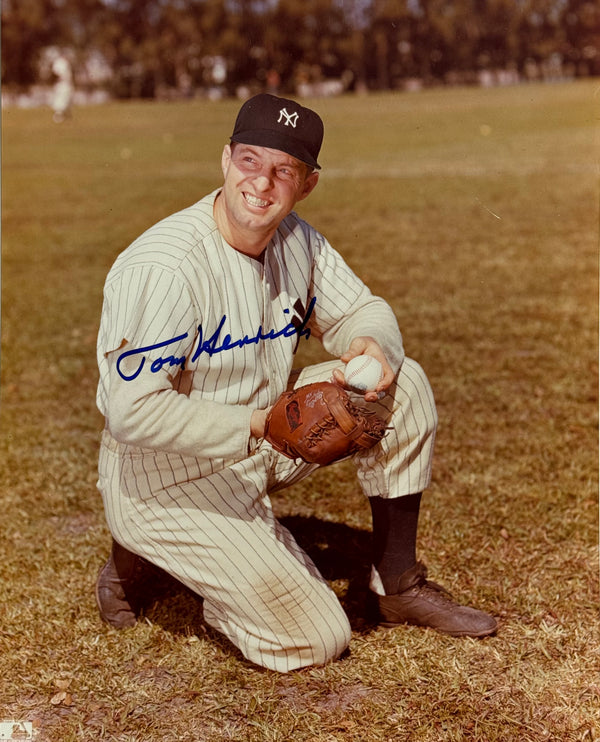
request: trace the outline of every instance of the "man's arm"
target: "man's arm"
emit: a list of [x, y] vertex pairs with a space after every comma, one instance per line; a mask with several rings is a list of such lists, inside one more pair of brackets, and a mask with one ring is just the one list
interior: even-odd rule
[[228, 405], [200, 398], [193, 393], [189, 396], [179, 393], [173, 388], [170, 376], [165, 372], [153, 373], [146, 369], [130, 382], [124, 379], [117, 368], [118, 357], [123, 353], [122, 349], [108, 354], [109, 372], [109, 391], [106, 418], [109, 431], [116, 440], [138, 447], [177, 453], [206, 459], [223, 458], [241, 458], [247, 455], [251, 432], [252, 408], [240, 405]]
[[185, 283], [170, 270], [164, 270], [159, 266], [144, 263], [110, 276], [105, 289], [105, 298], [98, 340], [98, 360], [100, 375], [98, 406], [106, 418], [109, 431], [118, 441], [135, 446], [206, 458], [239, 458], [247, 455], [251, 434], [250, 425], [252, 409], [244, 405], [226, 404], [202, 398], [198, 392], [180, 393], [174, 387], [178, 373], [193, 351], [194, 339], [200, 316]]
[[399, 370], [404, 358], [402, 338], [393, 310], [385, 300], [373, 294], [360, 278], [353, 272], [339, 253], [333, 249], [324, 237], [316, 233], [314, 237], [314, 261], [313, 278], [311, 290], [316, 299], [315, 310], [310, 327], [321, 340], [326, 350], [346, 362], [356, 355], [367, 353], [375, 356], [383, 365], [388, 385]]

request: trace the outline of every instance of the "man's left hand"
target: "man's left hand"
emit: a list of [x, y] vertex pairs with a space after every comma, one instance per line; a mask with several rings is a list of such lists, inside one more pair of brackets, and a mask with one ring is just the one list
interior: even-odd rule
[[[365, 401], [370, 402], [376, 402], [380, 398], [380, 394], [388, 389], [394, 379], [394, 373], [386, 358], [385, 354], [377, 341], [373, 338], [369, 336], [361, 336], [354, 339], [351, 343], [349, 349], [339, 358], [345, 365], [353, 358], [362, 355], [368, 355], [377, 359], [381, 363], [383, 374], [379, 383], [374, 391], [369, 391], [364, 394]], [[349, 389], [344, 378], [344, 368], [334, 369], [333, 376], [333, 381], [345, 389]]]

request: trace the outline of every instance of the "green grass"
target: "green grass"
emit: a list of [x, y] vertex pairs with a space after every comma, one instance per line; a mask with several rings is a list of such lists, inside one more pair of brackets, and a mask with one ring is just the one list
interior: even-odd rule
[[[498, 635], [484, 641], [456, 640], [410, 626], [390, 632], [375, 628], [366, 613], [370, 518], [349, 465], [338, 465], [276, 497], [275, 506], [334, 586], [355, 629], [349, 656], [329, 666], [280, 676], [249, 665], [202, 621], [201, 604], [167, 578], [159, 579], [144, 621], [122, 634], [100, 624], [93, 598], [93, 583], [110, 543], [94, 478], [101, 419], [95, 408], [95, 343], [104, 277], [114, 258], [137, 234], [160, 217], [189, 204], [220, 183], [219, 157], [238, 106], [237, 102], [169, 104], [127, 103], [75, 110], [73, 119], [56, 127], [49, 111], [3, 110], [2, 349], [0, 499], [4, 521], [0, 546], [0, 719], [33, 720], [43, 742], [95, 741], [128, 742], [288, 742], [461, 742], [579, 742], [600, 740], [600, 636], [598, 578], [598, 293], [597, 81], [493, 90], [451, 89], [313, 101], [327, 123], [319, 189], [298, 209], [328, 236], [362, 277], [394, 306], [409, 353], [425, 366], [436, 393], [440, 419], [433, 483], [424, 500], [418, 551], [433, 575], [461, 599], [493, 612], [501, 620]], [[324, 358], [320, 347], [302, 346], [303, 363]]]

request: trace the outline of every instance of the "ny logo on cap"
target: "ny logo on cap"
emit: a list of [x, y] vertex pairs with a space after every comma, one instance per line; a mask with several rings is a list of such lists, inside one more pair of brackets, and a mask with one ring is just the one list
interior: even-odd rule
[[295, 129], [299, 116], [299, 115], [296, 111], [289, 115], [285, 107], [280, 110], [280, 115], [278, 121], [280, 124], [283, 119], [286, 126], [290, 125]]

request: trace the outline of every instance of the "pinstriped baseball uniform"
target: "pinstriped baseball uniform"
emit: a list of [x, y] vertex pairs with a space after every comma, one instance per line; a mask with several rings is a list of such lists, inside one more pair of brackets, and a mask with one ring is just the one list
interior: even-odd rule
[[[337, 358], [356, 336], [371, 335], [384, 348], [397, 377], [387, 396], [374, 406], [393, 428], [380, 444], [355, 458], [359, 482], [367, 496], [396, 497], [422, 491], [429, 483], [436, 419], [432, 394], [424, 373], [414, 361], [404, 358], [400, 333], [389, 305], [369, 291], [322, 235], [292, 212], [280, 225], [260, 261], [249, 257], [225, 244], [212, 217], [216, 191], [194, 205], [154, 225], [119, 256], [107, 277], [98, 343], [99, 380], [97, 402], [106, 419], [99, 460], [99, 481], [109, 527], [116, 541], [166, 570], [204, 598], [205, 620], [224, 634], [254, 663], [283, 672], [338, 657], [350, 640], [349, 624], [339, 602], [310, 559], [272, 514], [268, 493], [301, 479], [316, 467], [289, 460], [249, 434], [251, 413], [270, 406], [287, 387], [297, 346], [311, 333]], [[329, 379], [339, 360], [304, 369], [296, 384]], [[379, 590], [377, 573], [373, 573], [372, 588]]]

